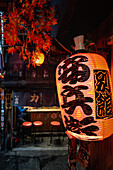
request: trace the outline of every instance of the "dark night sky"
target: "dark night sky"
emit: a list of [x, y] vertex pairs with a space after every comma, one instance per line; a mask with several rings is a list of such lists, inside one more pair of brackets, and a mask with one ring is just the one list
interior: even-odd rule
[[94, 30], [106, 17], [110, 15], [113, 9], [113, 1], [111, 0], [93, 0], [95, 1], [89, 0], [61, 0], [61, 5], [59, 9], [60, 10], [58, 22], [59, 22], [58, 32], [57, 33], [57, 37], [56, 37], [66, 48], [70, 49], [71, 45], [72, 43], [73, 45], [73, 38], [78, 35], [84, 34], [84, 35]]

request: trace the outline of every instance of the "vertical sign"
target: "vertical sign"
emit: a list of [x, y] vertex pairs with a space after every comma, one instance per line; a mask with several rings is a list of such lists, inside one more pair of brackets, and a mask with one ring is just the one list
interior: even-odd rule
[[88, 168], [90, 160], [90, 149], [91, 143], [87, 141], [82, 141], [81, 139], [81, 144], [79, 150], [77, 154], [76, 161], [80, 163], [80, 164], [84, 169]]
[[7, 93], [6, 96], [6, 109], [12, 109], [12, 94], [11, 93]]
[[4, 149], [4, 89], [1, 89], [1, 149]]

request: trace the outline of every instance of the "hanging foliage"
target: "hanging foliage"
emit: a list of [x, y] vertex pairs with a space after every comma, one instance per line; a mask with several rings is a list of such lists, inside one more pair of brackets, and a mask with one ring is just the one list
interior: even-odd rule
[[6, 41], [6, 44], [8, 44], [8, 53], [19, 51], [19, 52], [23, 59], [27, 61], [29, 66], [30, 64], [35, 65], [35, 61], [38, 59], [38, 55], [34, 55], [38, 53], [40, 54], [42, 50], [45, 51], [49, 50], [51, 45], [51, 41], [50, 32], [52, 29], [52, 25], [54, 25], [57, 23], [55, 18], [54, 7], [49, 6], [50, 0], [14, 0], [12, 10], [10, 10], [8, 14], [4, 16], [3, 21], [4, 19], [4, 37]]

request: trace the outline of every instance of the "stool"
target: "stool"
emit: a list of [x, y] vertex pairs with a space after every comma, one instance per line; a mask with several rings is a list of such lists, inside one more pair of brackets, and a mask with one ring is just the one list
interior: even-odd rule
[[[43, 126], [43, 122], [42, 121], [35, 121], [33, 122], [33, 129], [34, 129], [34, 144], [36, 140], [36, 137], [37, 137], [36, 132], [37, 132], [37, 127], [39, 130], [38, 132], [40, 133], [40, 132], [42, 132], [42, 126]], [[41, 142], [43, 141], [43, 135], [41, 139]], [[38, 136], [39, 137], [39, 135]], [[41, 135], [42, 135], [42, 134]]]
[[30, 142], [31, 140], [31, 132], [32, 122], [23, 122], [22, 125], [22, 130], [23, 134], [22, 132], [23, 136], [23, 145], [24, 143], [24, 139], [28, 140], [27, 139], [29, 136], [30, 138]]
[[52, 127], [51, 131], [50, 142], [51, 144], [52, 142], [53, 130], [53, 128], [57, 128], [59, 138], [58, 138], [60, 142], [60, 133], [59, 135], [60, 127], [60, 122], [58, 121], [53, 121], [50, 123]]

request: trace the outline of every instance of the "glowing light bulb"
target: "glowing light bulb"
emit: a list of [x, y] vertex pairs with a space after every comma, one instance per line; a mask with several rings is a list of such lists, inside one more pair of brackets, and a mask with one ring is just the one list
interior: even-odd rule
[[43, 64], [45, 57], [43, 53], [36, 53], [37, 57], [36, 61], [35, 59], [35, 63], [37, 66], [41, 66], [39, 65]]

